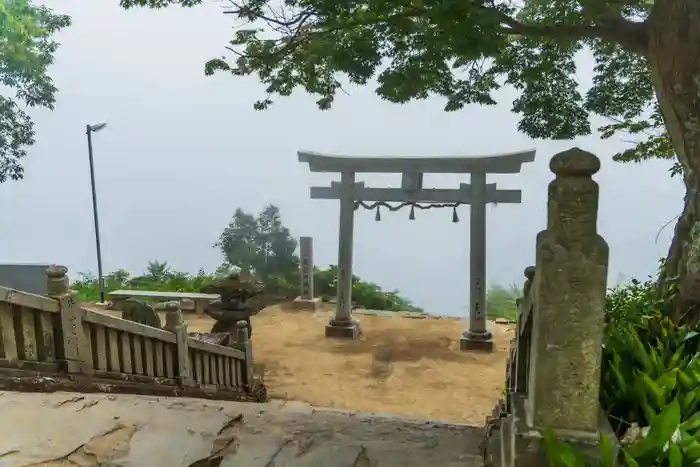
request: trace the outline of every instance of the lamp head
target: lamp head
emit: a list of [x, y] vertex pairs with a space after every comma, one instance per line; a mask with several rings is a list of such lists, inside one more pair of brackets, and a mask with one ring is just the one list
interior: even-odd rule
[[106, 127], [107, 125], [107, 123], [97, 123], [99, 124], [89, 125], [88, 126], [88, 131], [93, 132], [95, 133], [100, 131]]

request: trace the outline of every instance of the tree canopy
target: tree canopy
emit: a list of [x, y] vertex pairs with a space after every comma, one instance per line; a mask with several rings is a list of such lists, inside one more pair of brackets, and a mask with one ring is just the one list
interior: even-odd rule
[[299, 259], [296, 255], [298, 241], [291, 236], [289, 229], [282, 224], [279, 208], [273, 205], [268, 205], [257, 216], [245, 212], [240, 208], [236, 210], [229, 224], [224, 230], [215, 246], [220, 249], [226, 264], [241, 267], [246, 267], [252, 270], [264, 280], [272, 276], [288, 278], [297, 271]]
[[[22, 179], [24, 171], [20, 160], [26, 156], [27, 147], [33, 145], [35, 134], [33, 122], [25, 110], [29, 107], [42, 107], [53, 109], [57, 90], [48, 72], [48, 68], [53, 62], [58, 45], [52, 38], [57, 31], [70, 25], [70, 17], [57, 14], [47, 7], [37, 6], [30, 0], [0, 0], [0, 83], [4, 86], [0, 98], [0, 183], [10, 180]], [[8, 90], [13, 96], [5, 95]]]
[[[674, 152], [655, 99], [648, 62], [644, 52], [647, 32], [644, 23], [655, 3], [651, 0], [525, 0], [518, 5], [510, 0], [332, 0], [230, 0], [226, 13], [248, 24], [238, 28], [227, 48], [234, 58], [221, 57], [206, 63], [206, 75], [222, 70], [238, 76], [256, 74], [267, 87], [267, 95], [253, 104], [260, 110], [273, 104], [274, 96], [288, 96], [298, 87], [317, 97], [320, 109], [329, 109], [345, 82], [364, 86], [376, 77], [378, 96], [398, 104], [435, 95], [445, 98], [445, 111], [458, 111], [468, 104], [495, 105], [494, 92], [507, 84], [521, 92], [512, 104], [512, 110], [521, 116], [519, 130], [534, 138], [568, 139], [591, 133], [590, 114], [604, 116], [610, 123], [601, 128], [604, 138], [624, 131], [636, 137], [632, 148], [616, 156], [619, 161], [640, 160], [654, 157], [673, 158]], [[577, 54], [587, 48], [593, 55], [595, 64], [593, 85], [583, 93], [577, 78]], [[144, 6], [159, 8], [175, 3], [188, 7], [199, 4], [202, 0], [121, 0], [123, 7]]]
[[[677, 221], [673, 239], [657, 284], [665, 291], [675, 320], [690, 308], [700, 310], [700, 134], [700, 6], [697, 0], [470, 0], [283, 0], [229, 0], [227, 13], [241, 22], [226, 49], [234, 56], [212, 59], [205, 65], [205, 75], [226, 71], [236, 76], [255, 75], [266, 87], [266, 95], [253, 105], [260, 110], [270, 106], [276, 96], [288, 96], [297, 88], [316, 96], [319, 108], [328, 110], [345, 84], [365, 85], [376, 79], [376, 94], [391, 102], [402, 103], [435, 95], [443, 97], [446, 111], [458, 111], [468, 104], [495, 105], [495, 91], [506, 85], [519, 92], [512, 104], [512, 111], [520, 115], [518, 129], [533, 138], [568, 139], [592, 133], [592, 116], [601, 116], [608, 122], [601, 129], [604, 139], [623, 132], [634, 136], [629, 148], [613, 157], [621, 161], [639, 161], [656, 157], [677, 160], [671, 173], [682, 173], [686, 191], [683, 209]], [[174, 4], [191, 8], [203, 0], [120, 0], [125, 8], [140, 6], [159, 8]], [[589, 89], [582, 89], [577, 72], [581, 52], [593, 55], [593, 80]]]

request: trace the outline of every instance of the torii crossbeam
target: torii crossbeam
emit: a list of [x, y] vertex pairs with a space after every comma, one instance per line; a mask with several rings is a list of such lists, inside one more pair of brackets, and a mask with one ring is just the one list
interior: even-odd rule
[[[341, 173], [341, 182], [333, 182], [327, 187], [310, 187], [311, 199], [336, 199], [340, 201], [340, 221], [338, 251], [337, 306], [335, 316], [326, 327], [326, 337], [358, 338], [360, 331], [359, 322], [352, 317], [351, 309], [354, 214], [356, 202], [366, 201], [412, 203], [450, 203], [470, 205], [470, 275], [469, 328], [462, 333], [460, 344], [461, 349], [493, 349], [492, 334], [486, 329], [486, 290], [485, 286], [486, 264], [486, 204], [491, 203], [521, 203], [521, 190], [498, 189], [495, 183], [486, 184], [486, 174], [519, 174], [523, 164], [535, 161], [535, 149], [520, 152], [478, 157], [428, 157], [420, 158], [335, 156], [306, 151], [298, 151], [298, 161], [308, 164], [311, 172]], [[425, 173], [470, 174], [470, 183], [461, 183], [458, 189], [431, 189], [423, 187], [423, 177]], [[369, 188], [363, 182], [355, 183], [356, 173], [391, 173], [402, 174], [401, 188]]]

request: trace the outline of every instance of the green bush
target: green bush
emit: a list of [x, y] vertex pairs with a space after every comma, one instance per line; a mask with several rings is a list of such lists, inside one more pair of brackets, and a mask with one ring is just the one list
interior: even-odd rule
[[[374, 283], [362, 281], [358, 276], [353, 275], [352, 282], [352, 301], [357, 305], [368, 309], [392, 311], [407, 311], [422, 312], [423, 310], [413, 305], [411, 301], [400, 295], [399, 291], [386, 292], [378, 285]], [[320, 269], [316, 268], [314, 271], [314, 282], [316, 295], [326, 300], [330, 300], [335, 298], [337, 289], [337, 266], [332, 265], [325, 269]]]
[[[119, 289], [146, 290], [180, 292], [198, 292], [200, 288], [214, 280], [216, 274], [208, 274], [201, 270], [195, 275], [172, 270], [166, 262], [150, 261], [144, 274], [132, 277], [128, 271], [121, 269], [106, 275], [104, 279], [106, 293]], [[96, 301], [100, 299], [98, 278], [88, 273], [80, 273], [78, 279], [71, 284], [71, 288], [77, 292], [77, 299], [81, 301]]]
[[491, 285], [487, 291], [486, 306], [487, 316], [491, 319], [496, 319], [501, 318], [511, 320], [516, 320], [519, 312], [516, 300], [523, 295], [520, 288], [513, 284], [508, 288], [498, 285]]
[[[167, 262], [150, 261], [144, 274], [132, 277], [129, 272], [121, 269], [105, 276], [105, 292], [122, 289], [182, 292], [197, 292], [205, 285], [214, 281], [218, 271], [213, 274], [209, 274], [201, 270], [195, 275], [176, 271], [169, 267]], [[400, 295], [398, 291], [385, 292], [376, 284], [364, 281], [353, 275], [353, 301], [359, 306], [369, 309], [396, 311], [422, 311], [405, 298]], [[295, 298], [299, 292], [299, 273], [289, 276], [288, 278], [272, 274], [264, 279], [266, 291], [276, 296]], [[326, 269], [314, 269], [316, 293], [318, 297], [334, 298], [336, 294], [336, 282], [337, 266], [331, 266]], [[99, 301], [99, 281], [94, 275], [81, 273], [79, 279], [73, 282], [71, 286], [78, 294], [77, 299], [81, 301]]]
[[[647, 320], [660, 318], [663, 301], [659, 297], [656, 285], [650, 278], [643, 283], [633, 278], [629, 284], [615, 287], [609, 290], [606, 296], [606, 325], [610, 328], [624, 328], [630, 326], [644, 326]], [[607, 329], [606, 334], [612, 333], [614, 329]]]

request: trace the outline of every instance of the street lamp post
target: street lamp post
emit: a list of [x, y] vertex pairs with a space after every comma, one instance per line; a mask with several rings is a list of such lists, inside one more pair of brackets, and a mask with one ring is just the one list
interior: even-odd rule
[[93, 156], [92, 141], [92, 134], [100, 131], [106, 127], [107, 123], [99, 123], [92, 125], [86, 125], [86, 133], [88, 146], [89, 162], [91, 182], [94, 225], [96, 244], [98, 275], [100, 294], [100, 302], [104, 304], [105, 300], [104, 279], [103, 274], [101, 249], [99, 228], [97, 203], [95, 181]]

